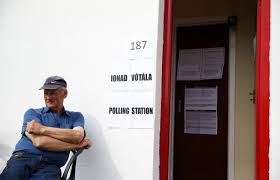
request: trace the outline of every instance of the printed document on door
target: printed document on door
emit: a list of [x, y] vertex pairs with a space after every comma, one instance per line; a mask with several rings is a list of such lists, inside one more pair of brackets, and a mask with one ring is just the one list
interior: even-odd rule
[[209, 134], [216, 135], [217, 133], [217, 109], [218, 87], [202, 88], [187, 88], [186, 86], [185, 91], [185, 95], [184, 118], [184, 131], [185, 133], [194, 134]]
[[224, 47], [217, 47], [215, 48], [211, 48], [189, 49], [183, 49], [179, 51], [179, 58], [177, 68], [177, 80], [201, 80], [220, 79], [223, 77], [224, 59], [225, 55], [225, 51]]

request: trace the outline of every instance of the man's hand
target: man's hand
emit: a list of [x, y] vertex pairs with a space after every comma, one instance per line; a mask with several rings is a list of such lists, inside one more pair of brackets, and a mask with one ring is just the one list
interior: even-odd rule
[[90, 148], [92, 145], [90, 140], [86, 138], [85, 139], [84, 138], [80, 144], [82, 150], [83, 148], [86, 149]]
[[43, 134], [43, 130], [45, 126], [44, 126], [38, 122], [37, 122], [34, 120], [33, 120], [29, 122], [28, 121], [26, 131], [31, 134], [35, 134], [39, 135]]

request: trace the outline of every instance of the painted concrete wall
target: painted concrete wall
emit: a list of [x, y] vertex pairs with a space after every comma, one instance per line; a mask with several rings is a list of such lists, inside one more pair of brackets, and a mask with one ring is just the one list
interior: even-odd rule
[[253, 54], [253, 39], [256, 29], [256, 0], [250, 0], [246, 1], [238, 0], [216, 0], [212, 1], [202, 0], [188, 1], [178, 0], [174, 0], [174, 21], [179, 21], [190, 18], [206, 18], [234, 16], [238, 16], [238, 21], [236, 29], [236, 50], [235, 55], [236, 59], [235, 74], [235, 117], [234, 126], [235, 137], [234, 148], [235, 152], [234, 156], [234, 180], [253, 180], [255, 176], [255, 107], [250, 98], [249, 93], [253, 91], [255, 82], [255, 66]]
[[[80, 111], [85, 115], [87, 135], [93, 142], [93, 148], [84, 152], [79, 158], [78, 162], [77, 179], [87, 179], [91, 177], [96, 180], [150, 180], [158, 177], [158, 132], [159, 126], [160, 104], [160, 96], [154, 92], [160, 92], [161, 78], [162, 23], [163, 11], [162, 1], [154, 0], [144, 0], [140, 1], [126, 0], [115, 1], [111, 0], [47, 0], [0, 0], [0, 79], [1, 83], [0, 94], [1, 103], [0, 108], [0, 170], [2, 170], [20, 136], [23, 114], [30, 107], [44, 107], [43, 92], [38, 89], [49, 75], [61, 75], [67, 80], [69, 85], [68, 89], [69, 93], [65, 103], [66, 109]], [[112, 102], [116, 105], [124, 103], [150, 103], [154, 109], [153, 113], [148, 119], [149, 127], [139, 129], [136, 124], [132, 129], [125, 126], [118, 128], [110, 127], [108, 109], [113, 99], [117, 101]], [[150, 86], [148, 90], [142, 89], [138, 92], [126, 90], [122, 97], [116, 97], [112, 92], [113, 86], [110, 80], [111, 73], [121, 72], [130, 73], [146, 72], [147, 69], [153, 76], [153, 81], [141, 84], [129, 83], [138, 87]], [[147, 40], [147, 52], [143, 57], [144, 50], [139, 53], [130, 54], [131, 42]], [[140, 58], [150, 58], [148, 63], [136, 63], [146, 61]], [[133, 55], [134, 61], [128, 61]], [[127, 67], [130, 62], [131, 68]], [[124, 84], [119, 85], [126, 88]]]
[[279, 52], [280, 44], [279, 46], [280, 38], [279, 34], [280, 30], [279, 18], [280, 20], [280, 11], [279, 13], [280, 6], [280, 2], [276, 0], [271, 0], [271, 24], [270, 31], [271, 35], [270, 40], [270, 119], [270, 150], [269, 159], [270, 163], [269, 165], [270, 169], [269, 174], [270, 172], [270, 180], [276, 180], [280, 179], [280, 174], [279, 170], [280, 164], [280, 135], [279, 131], [280, 127], [280, 123], [279, 119], [280, 115], [279, 107], [280, 95], [279, 96], [280, 88], [279, 78], [280, 76], [280, 62], [279, 64], [280, 57]]

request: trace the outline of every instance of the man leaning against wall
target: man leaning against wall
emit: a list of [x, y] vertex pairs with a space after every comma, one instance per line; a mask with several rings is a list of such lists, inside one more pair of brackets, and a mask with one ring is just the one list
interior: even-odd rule
[[52, 76], [47, 78], [40, 90], [44, 90], [44, 95], [45, 107], [33, 109], [33, 108], [27, 110], [24, 115], [22, 130], [22, 136], [16, 145], [13, 154], [7, 162], [6, 166], [0, 176], [0, 180], [59, 180], [61, 176], [61, 172], [60, 168], [67, 162], [70, 150], [76, 150], [91, 147], [91, 141], [85, 137], [84, 122], [84, 116], [79, 112], [67, 111], [64, 106], [64, 99], [68, 96], [67, 83], [64, 78], [57, 76]]

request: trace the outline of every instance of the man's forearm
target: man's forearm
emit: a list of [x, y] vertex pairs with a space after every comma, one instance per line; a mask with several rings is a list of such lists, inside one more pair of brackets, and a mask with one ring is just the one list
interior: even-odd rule
[[48, 136], [31, 134], [27, 132], [26, 133], [27, 137], [31, 140], [34, 146], [40, 149], [51, 151], [57, 151], [57, 152], [74, 150], [83, 148], [83, 144], [81, 143], [76, 144], [74, 143], [70, 143], [64, 142], [55, 138], [50, 137]]
[[28, 122], [26, 131], [31, 134], [33, 134], [47, 136], [57, 139], [64, 142], [76, 144], [80, 143], [83, 140], [84, 136], [84, 130], [81, 126], [80, 128], [79, 126], [72, 129], [68, 129], [51, 127], [45, 126], [39, 123], [34, 120]]
[[84, 132], [83, 128], [79, 127], [79, 129], [66, 129], [50, 127], [45, 126], [42, 131], [42, 133], [41, 135], [52, 137], [56, 139], [60, 140], [64, 142], [76, 144], [80, 143], [83, 140], [84, 136]]

